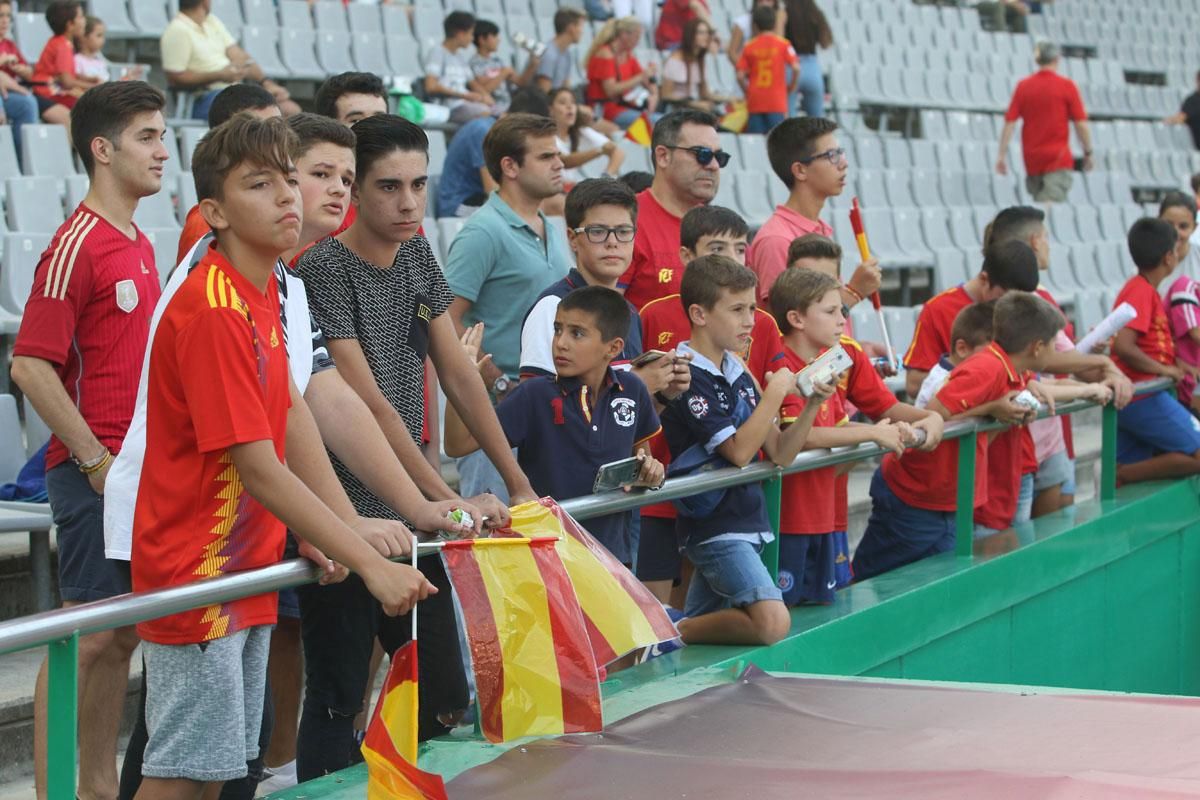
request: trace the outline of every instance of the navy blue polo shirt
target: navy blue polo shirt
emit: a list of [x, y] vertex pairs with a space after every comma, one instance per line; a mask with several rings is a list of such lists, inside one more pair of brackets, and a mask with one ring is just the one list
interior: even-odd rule
[[[553, 358], [553, 325], [558, 305], [565, 296], [575, 289], [588, 285], [580, 272], [573, 267], [566, 277], [552, 284], [541, 293], [527, 314], [523, 323], [521, 339], [520, 376], [538, 375], [553, 376], [555, 372]], [[631, 315], [629, 330], [624, 338], [624, 349], [612, 363], [613, 367], [621, 367], [642, 353], [641, 321], [636, 308], [628, 303]]]
[[[739, 396], [753, 408], [758, 404], [759, 396], [752, 378], [736, 355], [726, 352], [719, 367], [684, 343], [677, 347], [678, 352], [692, 354], [690, 389], [666, 406], [662, 415], [662, 427], [672, 458], [676, 458], [693, 444], [700, 444], [711, 454], [737, 431], [738, 424], [733, 415]], [[764, 542], [773, 539], [761, 485], [753, 483], [728, 488], [715, 512], [703, 518], [688, 518], [686, 543], [694, 544], [719, 537]]]
[[[661, 427], [646, 385], [634, 375], [609, 370], [603, 387], [594, 398], [579, 378], [531, 377], [521, 382], [495, 409], [510, 445], [518, 450], [517, 460], [537, 494], [561, 500], [591, 494], [596, 475], [601, 465], [633, 455], [635, 446], [651, 438]], [[630, 511], [586, 520], [585, 526], [621, 563], [632, 563]]]

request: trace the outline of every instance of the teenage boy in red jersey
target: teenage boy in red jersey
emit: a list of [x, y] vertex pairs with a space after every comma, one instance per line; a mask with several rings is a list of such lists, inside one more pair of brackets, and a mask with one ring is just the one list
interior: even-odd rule
[[618, 282], [626, 297], [639, 311], [652, 300], [679, 292], [684, 263], [679, 259], [681, 217], [690, 209], [711, 202], [718, 192], [720, 172], [732, 155], [720, 149], [716, 118], [709, 113], [696, 110], [681, 110], [665, 115], [654, 126], [651, 149], [654, 162], [654, 179], [650, 188], [638, 194], [639, 222], [631, 265]]
[[[671, 599], [673, 605], [682, 605], [691, 566], [685, 562], [677, 546], [675, 527], [676, 513], [673, 504], [666, 502], [643, 507], [637, 566], [638, 577], [662, 602]], [[707, 205], [693, 208], [684, 215], [680, 225], [679, 261], [685, 265], [704, 255], [722, 255], [744, 265], [749, 228], [738, 214], [723, 207]], [[671, 294], [646, 304], [642, 312], [642, 335], [644, 349], [670, 350], [691, 337], [691, 326], [678, 294]], [[766, 375], [783, 355], [778, 328], [771, 314], [756, 308], [748, 351], [743, 354], [750, 372], [761, 386], [766, 384]], [[663, 437], [658, 436], [651, 443], [652, 453], [664, 463], [669, 463], [670, 455]], [[678, 364], [686, 366], [686, 360], [680, 357]], [[665, 394], [659, 401], [670, 399]]]
[[[167, 153], [161, 141], [166, 129], [161, 111], [165, 100], [157, 90], [141, 81], [104, 84], [81, 97], [72, 117], [72, 139], [91, 181], [86, 199], [61, 226], [39, 262], [14, 348], [12, 377], [54, 433], [47, 454], [47, 488], [58, 531], [59, 581], [64, 608], [129, 592], [129, 571], [106, 559], [103, 549], [103, 491], [113, 455], [119, 452], [131, 419], [152, 313], [160, 292], [152, 245], [131, 220], [140, 198], [159, 192]], [[80, 790], [83, 796], [115, 796], [117, 784], [115, 765], [117, 737], [131, 654], [138, 640], [131, 626], [81, 637], [79, 645], [80, 709]], [[42, 665], [35, 691], [35, 774], [39, 795], [45, 792], [46, 664]]]
[[[1127, 301], [1137, 312], [1137, 317], [1117, 334], [1112, 349], [1115, 362], [1133, 382], [1164, 376], [1179, 381], [1188, 372], [1194, 375], [1200, 370], [1177, 360], [1168, 320], [1159, 292], [1159, 285], [1177, 266], [1177, 230], [1166, 220], [1146, 217], [1135, 222], [1128, 233], [1129, 250], [1139, 273], [1127, 281], [1114, 302], [1114, 308]], [[1139, 397], [1118, 413], [1118, 480], [1124, 483], [1180, 477], [1200, 473], [1200, 436], [1195, 419], [1177, 399], [1174, 389], [1166, 389], [1150, 395]]]
[[[147, 452], [135, 509], [132, 563], [134, 589], [143, 591], [275, 563], [283, 553], [285, 524], [304, 542], [301, 552], [324, 564], [327, 555], [357, 572], [390, 614], [403, 613], [436, 589], [410, 566], [391, 563], [355, 533], [296, 477], [284, 463], [288, 409], [303, 402], [288, 373], [275, 273], [277, 258], [297, 244], [301, 227], [295, 173], [289, 154], [294, 136], [281, 120], [260, 120], [238, 117], [201, 141], [193, 160], [202, 212], [216, 234], [216, 242], [166, 306], [153, 339], [148, 363]], [[172, 615], [138, 625], [146, 658], [148, 740], [140, 798], [192, 798], [246, 774], [246, 760], [257, 754], [270, 627], [277, 621], [275, 592]], [[315, 434], [312, 417], [301, 413], [299, 434]]]
[[[751, 21], [755, 35], [745, 47], [736, 65], [738, 81], [746, 97], [749, 116], [747, 132], [765, 134], [787, 117], [788, 97], [797, 90], [800, 74], [799, 59], [790, 42], [775, 33], [776, 11], [773, 6], [758, 5], [751, 12]], [[792, 79], [788, 84], [785, 75], [787, 67], [791, 67]]]
[[[902, 459], [889, 453], [873, 479], [871, 489], [873, 507], [864, 536], [853, 558], [855, 580], [864, 580], [912, 562], [953, 549], [956, 538], [954, 514], [957, 500], [957, 463], [959, 443], [953, 440], [928, 453], [905, 453]], [[1025, 373], [1042, 370], [1054, 338], [1063, 325], [1063, 315], [1043, 300], [1029, 293], [1011, 292], [996, 302], [994, 342], [959, 365], [928, 406], [947, 420], [969, 416], [993, 416], [1004, 422], [1023, 425], [1034, 415], [1011, 399], [1026, 387]], [[976, 437], [976, 473], [974, 509], [982, 508], [989, 498], [987, 436]]]

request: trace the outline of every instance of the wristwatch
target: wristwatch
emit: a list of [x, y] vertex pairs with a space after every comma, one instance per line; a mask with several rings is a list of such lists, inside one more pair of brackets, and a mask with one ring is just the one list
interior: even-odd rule
[[509, 379], [506, 375], [501, 375], [493, 381], [492, 392], [495, 396], [500, 396], [507, 392], [511, 388], [511, 383]]

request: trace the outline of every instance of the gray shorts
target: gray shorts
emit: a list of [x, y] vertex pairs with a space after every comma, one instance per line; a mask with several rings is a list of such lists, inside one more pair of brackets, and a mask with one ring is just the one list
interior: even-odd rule
[[1073, 182], [1073, 172], [1069, 170], [1059, 170], [1053, 172], [1037, 175], [1028, 175], [1025, 180], [1027, 190], [1032, 197], [1034, 201], [1043, 203], [1060, 202], [1066, 201]]
[[1065, 484], [1074, 477], [1074, 461], [1068, 457], [1065, 450], [1061, 450], [1048, 457], [1039, 465], [1039, 469], [1036, 474], [1034, 487], [1036, 491], [1041, 491]]
[[237, 779], [248, 775], [246, 762], [258, 756], [271, 626], [259, 625], [201, 644], [177, 645], [143, 643], [146, 672], [146, 719], [149, 736], [142, 768], [144, 777], [181, 778], [206, 782]]

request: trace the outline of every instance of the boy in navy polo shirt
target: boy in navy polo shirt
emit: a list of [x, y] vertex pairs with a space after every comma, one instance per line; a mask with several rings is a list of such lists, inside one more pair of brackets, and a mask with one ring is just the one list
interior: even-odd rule
[[[610, 365], [624, 347], [623, 336], [630, 326], [630, 306], [617, 291], [603, 286], [585, 286], [571, 292], [558, 304], [554, 324], [554, 364], [557, 376], [533, 376], [521, 382], [495, 409], [511, 446], [518, 449], [518, 461], [538, 494], [563, 499], [590, 494], [600, 465], [633, 455], [643, 460], [635, 486], [657, 488], [664, 481], [664, 469], [643, 444], [661, 429], [647, 388], [634, 374], [615, 372]], [[622, 512], [588, 520], [587, 528], [621, 563], [632, 563], [631, 512]], [[479, 448], [456, 412], [447, 406], [445, 452], [459, 458]], [[477, 325], [463, 338], [470, 355], [482, 335]]]
[[[755, 323], [755, 273], [725, 256], [708, 255], [690, 262], [683, 276], [680, 295], [691, 325], [691, 338], [678, 349], [692, 355], [690, 388], [663, 411], [664, 430], [673, 462], [696, 446], [741, 468], [756, 459], [761, 448], [776, 465], [789, 464], [801, 450], [817, 411], [835, 387], [825, 385], [784, 433], [774, 422], [787, 395], [794, 390], [795, 374], [784, 365], [772, 374], [761, 393], [737, 354], [747, 347]], [[760, 484], [745, 484], [727, 488], [712, 512], [688, 517], [681, 526], [685, 551], [695, 568], [679, 630], [684, 643], [737, 644], [773, 644], [786, 636], [791, 621], [781, 593], [760, 558], [763, 545], [773, 539]]]

